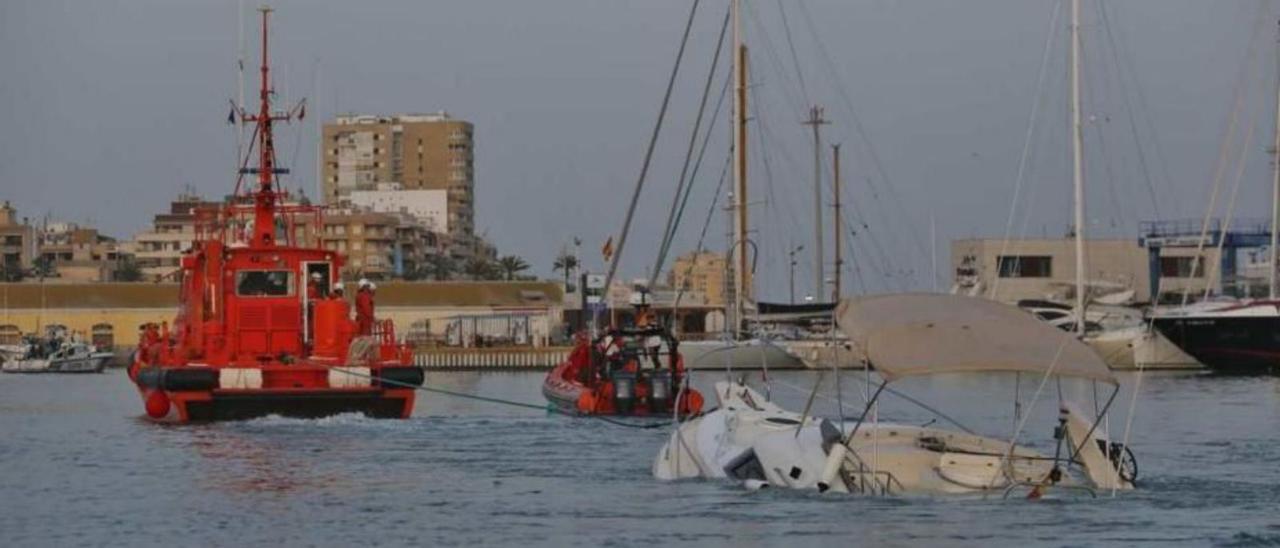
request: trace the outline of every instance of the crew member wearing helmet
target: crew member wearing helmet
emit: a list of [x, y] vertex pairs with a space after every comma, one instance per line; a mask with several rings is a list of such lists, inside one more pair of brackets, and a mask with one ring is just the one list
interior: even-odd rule
[[366, 279], [360, 279], [358, 283], [359, 288], [356, 297], [356, 319], [358, 334], [362, 336], [373, 334], [374, 316], [374, 292], [376, 288], [373, 283]]
[[325, 298], [325, 291], [324, 276], [319, 272], [312, 272], [309, 278], [306, 289], [306, 309], [307, 331], [307, 340], [310, 341], [314, 339], [315, 327], [314, 328], [315, 303], [319, 300]]

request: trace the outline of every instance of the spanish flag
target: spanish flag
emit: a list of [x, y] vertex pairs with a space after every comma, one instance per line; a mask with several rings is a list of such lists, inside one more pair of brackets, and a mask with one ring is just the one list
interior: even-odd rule
[[610, 236], [601, 249], [601, 251], [605, 261], [610, 262], [614, 252], [613, 243], [613, 238], [614, 237]]

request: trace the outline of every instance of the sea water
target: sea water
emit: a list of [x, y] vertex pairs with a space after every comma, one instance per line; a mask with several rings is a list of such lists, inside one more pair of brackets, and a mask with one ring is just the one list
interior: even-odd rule
[[[1143, 378], [1129, 441], [1139, 461], [1140, 489], [1115, 496], [1034, 501], [998, 497], [863, 497], [778, 490], [750, 492], [728, 481], [657, 482], [649, 467], [669, 430], [626, 428], [599, 421], [424, 393], [411, 420], [373, 420], [353, 415], [314, 420], [268, 418], [210, 425], [160, 426], [141, 419], [142, 404], [121, 370], [98, 375], [67, 376], [0, 375], [0, 546], [307, 545], [640, 546], [1134, 546], [1280, 546], [1280, 378], [1262, 377], [1227, 378], [1195, 374], [1148, 374]], [[1109, 388], [1067, 387], [1033, 378], [974, 380], [940, 378], [902, 384], [902, 391], [932, 406], [986, 424], [986, 433], [1007, 436], [1015, 427], [1011, 404], [1037, 399], [1045, 411], [1033, 411], [1023, 436], [1050, 441], [1058, 391], [1089, 409], [1106, 404]], [[514, 401], [540, 403], [541, 372], [431, 372], [428, 385]], [[801, 410], [818, 375], [809, 372], [760, 373], [736, 373], [790, 409]], [[862, 372], [845, 372], [838, 399], [830, 372], [822, 377], [814, 413], [838, 417], [837, 398], [852, 417], [860, 412], [866, 391]], [[887, 395], [878, 419], [924, 423], [930, 414]], [[1135, 376], [1125, 376], [1108, 426], [1115, 437], [1122, 435]], [[726, 374], [701, 372], [695, 382], [705, 390]], [[1051, 442], [1036, 447], [1052, 454]]]

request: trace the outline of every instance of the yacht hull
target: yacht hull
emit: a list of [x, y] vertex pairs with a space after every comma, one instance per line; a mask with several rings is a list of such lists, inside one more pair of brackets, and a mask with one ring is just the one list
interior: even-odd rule
[[1280, 370], [1280, 316], [1244, 316], [1200, 317], [1178, 317], [1154, 318], [1154, 326], [1163, 336], [1206, 367], [1217, 372], [1240, 374], [1274, 373]]

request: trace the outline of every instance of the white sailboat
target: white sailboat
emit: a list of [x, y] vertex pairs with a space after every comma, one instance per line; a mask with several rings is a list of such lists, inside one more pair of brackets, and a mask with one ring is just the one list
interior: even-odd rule
[[[658, 453], [651, 469], [656, 478], [667, 480], [687, 478], [734, 479], [750, 488], [775, 487], [872, 495], [947, 494], [990, 494], [1038, 497], [1051, 493], [1091, 493], [1133, 489], [1137, 464], [1128, 448], [1107, 438], [1103, 423], [1118, 391], [1118, 381], [1096, 354], [1070, 334], [1040, 322], [1030, 322], [1016, 307], [978, 298], [947, 295], [907, 294], [866, 297], [842, 301], [838, 314], [840, 327], [881, 381], [857, 421], [842, 428], [832, 422], [786, 411], [746, 386], [724, 382], [716, 384], [717, 410], [679, 425]], [[1018, 374], [1040, 379], [1042, 388], [1050, 379], [1073, 379], [1113, 387], [1108, 401], [1096, 415], [1085, 414], [1076, 403], [1059, 399], [1056, 425], [1027, 428], [1027, 413], [1009, 438], [985, 436], [960, 426], [955, 429], [877, 422], [876, 404], [889, 384], [906, 378], [953, 374], [978, 375]], [[1046, 444], [1055, 448], [1052, 455], [1031, 448], [1035, 441], [1022, 441], [1023, 432], [1053, 432]]]

